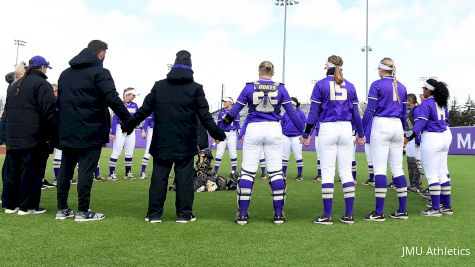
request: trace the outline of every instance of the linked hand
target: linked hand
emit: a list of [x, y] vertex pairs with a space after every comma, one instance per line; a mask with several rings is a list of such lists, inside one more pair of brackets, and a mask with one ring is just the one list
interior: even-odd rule
[[364, 136], [362, 137], [357, 137], [357, 144], [360, 145], [360, 146], [365, 144], [366, 142], [366, 137]]
[[141, 130], [141, 135], [143, 139], [146, 139], [147, 137], [147, 135], [145, 131], [143, 130]]
[[109, 134], [109, 140], [111, 141], [115, 140], [115, 135]]

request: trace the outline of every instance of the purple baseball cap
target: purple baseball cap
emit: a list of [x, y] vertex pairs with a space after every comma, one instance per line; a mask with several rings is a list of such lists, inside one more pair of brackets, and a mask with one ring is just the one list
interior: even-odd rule
[[49, 62], [43, 57], [38, 55], [33, 57], [29, 60], [29, 67], [38, 67], [45, 66], [49, 69], [52, 69]]

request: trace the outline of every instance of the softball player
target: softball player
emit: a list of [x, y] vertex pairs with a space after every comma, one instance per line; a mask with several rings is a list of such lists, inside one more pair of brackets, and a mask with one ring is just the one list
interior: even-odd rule
[[406, 127], [405, 132], [406, 156], [407, 160], [408, 172], [410, 184], [408, 191], [414, 192], [418, 192], [422, 191], [422, 187], [421, 174], [419, 170], [420, 152], [420, 141], [418, 136], [413, 133], [413, 125], [417, 119], [417, 115], [418, 105], [417, 98], [415, 94], [408, 94], [408, 114]]
[[[292, 150], [296, 161], [297, 169], [298, 173], [295, 179], [297, 181], [301, 181], [302, 179], [303, 164], [302, 149], [302, 145], [300, 142], [301, 132], [294, 125], [290, 119], [287, 113], [283, 113], [283, 118], [281, 122], [283, 134], [283, 157], [282, 161], [283, 169], [282, 167], [283, 174], [286, 178], [286, 173], [290, 156]], [[291, 97], [293, 107], [295, 108], [303, 125], [305, 123], [306, 119], [305, 113], [300, 109], [300, 104], [297, 98]]]
[[315, 131], [314, 141], [315, 149], [315, 150], [317, 154], [317, 176], [313, 178], [313, 181], [320, 182], [322, 181], [321, 172], [320, 155], [318, 149], [318, 137], [320, 125], [319, 123], [316, 123], [309, 136], [311, 135], [313, 130]]
[[[266, 174], [266, 165], [264, 151], [262, 151], [260, 158], [259, 163], [261, 170], [261, 175], [260, 179], [262, 180], [266, 180], [267, 179]], [[238, 134], [238, 138], [242, 143], [243, 141], [243, 140], [249, 120], [247, 115], [246, 118]]]
[[[366, 138], [366, 142], [364, 146], [364, 149], [367, 162], [369, 179], [361, 184], [365, 186], [373, 186], [375, 185], [374, 178], [374, 172], [371, 155], [370, 144], [370, 138], [371, 128], [367, 128], [363, 130], [365, 130]], [[363, 102], [361, 107], [362, 117], [366, 109], [367, 105], [366, 101], [364, 104]], [[371, 119], [368, 124], [369, 125], [373, 124], [372, 123], [372, 119]]]
[[[368, 104], [363, 117], [363, 122], [365, 129], [371, 128], [371, 135], [366, 138], [371, 139], [370, 144], [370, 148], [375, 178], [375, 186], [376, 210], [371, 213], [364, 216], [364, 220], [377, 221], [385, 221], [384, 210], [384, 205], [387, 189], [387, 180], [386, 175], [388, 160], [391, 167], [392, 176], [395, 184], [399, 202], [399, 209], [391, 214], [391, 218], [407, 220], [408, 214], [406, 209], [407, 191], [407, 185], [406, 178], [403, 171], [403, 153], [404, 133], [403, 129], [405, 128], [407, 112], [407, 94], [406, 87], [401, 83], [397, 81], [395, 76], [396, 68], [392, 59], [386, 57], [380, 61], [378, 68], [380, 79], [372, 83], [368, 95]], [[372, 118], [372, 125], [369, 124]]]
[[[447, 163], [448, 152], [452, 139], [452, 134], [448, 127], [449, 123], [448, 110], [447, 106], [448, 102], [449, 92], [445, 83], [440, 81], [436, 77], [431, 77], [423, 84], [423, 90], [426, 100], [421, 103], [417, 113], [418, 118], [413, 129], [415, 134], [421, 135], [421, 157], [422, 163], [428, 183], [432, 202], [432, 207], [420, 214], [424, 216], [432, 216], [437, 217], [443, 214], [452, 215], [453, 211], [451, 207], [451, 186]], [[441, 209], [438, 204], [442, 204]]]
[[227, 137], [225, 141], [221, 142], [217, 145], [215, 163], [214, 168], [214, 172], [217, 174], [219, 169], [224, 152], [227, 146], [229, 153], [231, 164], [232, 171], [231, 174], [232, 175], [236, 172], [237, 162], [237, 152], [236, 148], [237, 144], [237, 136], [240, 126], [239, 119], [240, 121], [239, 113], [231, 125], [222, 125], [222, 119], [230, 110], [233, 106], [234, 102], [231, 97], [227, 97], [222, 100], [224, 107], [218, 114], [218, 120], [217, 125], [221, 127], [224, 130]]
[[343, 78], [342, 69], [343, 61], [341, 57], [333, 55], [328, 58], [325, 69], [327, 70], [327, 77], [316, 83], [311, 96], [311, 105], [306, 127], [303, 137], [302, 142], [308, 145], [310, 140], [309, 133], [317, 121], [321, 122], [318, 139], [318, 146], [322, 168], [322, 194], [324, 210], [323, 215], [315, 218], [314, 222], [318, 224], [324, 224], [328, 225], [333, 224], [332, 213], [332, 203], [334, 191], [335, 165], [335, 161], [338, 160], [338, 171], [342, 184], [346, 207], [344, 216], [340, 218], [342, 223], [353, 224], [354, 220], [353, 210], [355, 191], [355, 184], [352, 175], [351, 165], [354, 142], [354, 138], [352, 132], [352, 122], [358, 133], [357, 139], [359, 144], [363, 144], [365, 139], [361, 119], [358, 110], [358, 100], [355, 88], [353, 84]]
[[[110, 174], [108, 178], [109, 181], [117, 181], [118, 179], [115, 173], [116, 163], [117, 165], [117, 160], [123, 149], [125, 150], [125, 158], [124, 162], [125, 168], [125, 174], [124, 179], [131, 180], [135, 179], [131, 171], [133, 155], [133, 151], [135, 146], [135, 132], [127, 136], [123, 134], [120, 125], [120, 120], [117, 115], [114, 114], [111, 129], [110, 136], [113, 141], [113, 151], [110, 160], [109, 164]], [[137, 94], [136, 90], [131, 87], [125, 89], [123, 94], [124, 100], [124, 104], [132, 116], [134, 115], [138, 108], [137, 104], [133, 101]]]
[[268, 61], [263, 61], [259, 66], [259, 80], [255, 82], [247, 83], [238, 98], [236, 103], [223, 120], [224, 125], [229, 125], [237, 116], [240, 110], [247, 104], [250, 112], [248, 116], [249, 122], [244, 139], [243, 148], [243, 159], [241, 171], [241, 176], [239, 180], [237, 192], [238, 212], [236, 222], [241, 225], [246, 224], [249, 219], [248, 209], [252, 192], [253, 185], [261, 153], [264, 152], [267, 169], [269, 176], [274, 208], [274, 224], [281, 224], [285, 222], [283, 210], [286, 191], [286, 184], [284, 176], [282, 174], [282, 145], [283, 139], [281, 126], [279, 122], [282, 118], [279, 111], [282, 105], [292, 121], [301, 132], [303, 128], [303, 126], [298, 115], [292, 106], [290, 97], [284, 85], [271, 80], [274, 74], [274, 65]]
[[154, 120], [154, 113], [153, 113], [148, 117], [146, 118], [144, 123], [141, 129], [141, 134], [142, 138], [146, 139], [146, 146], [144, 155], [142, 159], [142, 166], [141, 173], [139, 179], [143, 179], [142, 180], [146, 179], [146, 168], [148, 163], [151, 156], [149, 152], [150, 147], [153, 134]]

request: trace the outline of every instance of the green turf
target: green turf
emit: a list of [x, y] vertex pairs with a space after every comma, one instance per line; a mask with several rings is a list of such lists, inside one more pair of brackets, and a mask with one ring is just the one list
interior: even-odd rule
[[[49, 211], [42, 215], [22, 217], [0, 213], [0, 266], [38, 266], [130, 266], [134, 265], [161, 266], [271, 266], [368, 265], [475, 266], [475, 236], [472, 227], [475, 216], [474, 201], [475, 181], [473, 172], [475, 157], [465, 156], [449, 156], [449, 166], [452, 176], [452, 196], [455, 215], [438, 218], [424, 218], [418, 213], [425, 208], [425, 201], [415, 194], [409, 193], [408, 206], [410, 217], [409, 221], [398, 221], [388, 218], [385, 223], [365, 222], [361, 216], [374, 209], [374, 196], [372, 187], [357, 186], [355, 205], [356, 224], [344, 225], [337, 221], [331, 226], [316, 225], [311, 220], [323, 211], [319, 184], [310, 180], [315, 174], [315, 153], [304, 152], [304, 180], [300, 183], [292, 179], [296, 174], [294, 162], [289, 165], [286, 207], [287, 223], [279, 226], [272, 223], [272, 205], [268, 183], [257, 179], [250, 209], [251, 219], [249, 225], [239, 226], [233, 223], [236, 206], [236, 192], [196, 193], [194, 211], [198, 221], [184, 225], [175, 223], [174, 192], [169, 192], [162, 224], [150, 224], [143, 221], [146, 212], [149, 180], [123, 181], [123, 166], [120, 162], [116, 170], [121, 181], [94, 183], [91, 206], [94, 210], [106, 213], [107, 219], [98, 222], [76, 223], [71, 220], [63, 221], [54, 220], [56, 206], [55, 189], [43, 190], [41, 205]], [[407, 258], [400, 258], [403, 246], [429, 247], [470, 248], [471, 256], [414, 256]], [[340, 186], [335, 184], [334, 218], [338, 220], [345, 208]], [[357, 153], [358, 177], [360, 182], [368, 178], [364, 155]], [[389, 190], [386, 205], [387, 215], [397, 208], [396, 192]], [[101, 160], [101, 171], [104, 176], [108, 171], [108, 158], [112, 150], [104, 148]], [[134, 158], [134, 174], [138, 176], [143, 149], [137, 149]], [[70, 207], [75, 209], [78, 202], [74, 185], [70, 195]], [[229, 172], [229, 161], [226, 153], [220, 173], [225, 174]], [[51, 157], [46, 174], [52, 177]], [[148, 176], [152, 170], [149, 163]]]

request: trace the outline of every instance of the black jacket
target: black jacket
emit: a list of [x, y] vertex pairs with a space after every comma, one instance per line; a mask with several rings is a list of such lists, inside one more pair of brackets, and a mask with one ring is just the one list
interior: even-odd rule
[[173, 68], [164, 80], [157, 81], [151, 91], [146, 97], [142, 106], [128, 122], [124, 124], [123, 128], [129, 131], [154, 112], [154, 127], [152, 141], [149, 152], [154, 158], [167, 159], [181, 159], [187, 157], [196, 155], [198, 151], [197, 142], [197, 137], [198, 119], [213, 138], [220, 141], [225, 140], [226, 136], [224, 132], [217, 126], [209, 112], [209, 107], [202, 86], [193, 80], [193, 73], [191, 70], [179, 68]]
[[125, 107], [116, 90], [115, 85], [110, 73], [107, 69], [103, 68], [102, 63], [97, 56], [90, 50], [85, 48], [69, 62], [70, 67], [62, 72], [59, 78], [58, 85], [58, 94], [60, 121], [59, 134], [59, 148], [88, 148], [104, 144], [109, 142], [110, 118], [108, 107], [110, 107], [119, 117], [122, 121], [126, 121], [130, 116], [130, 114]]
[[[46, 80], [47, 76], [39, 70], [33, 69], [28, 72], [24, 78], [13, 83], [8, 87], [4, 118], [1, 123], [5, 125], [5, 133], [7, 149], [28, 149], [49, 141], [56, 130], [57, 112], [56, 100], [53, 94], [53, 89], [50, 83]], [[20, 84], [18, 92], [17, 90], [18, 84]]]

